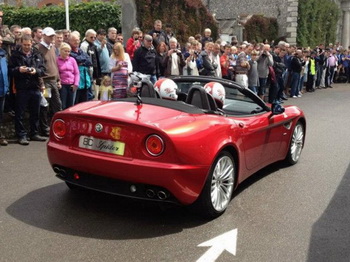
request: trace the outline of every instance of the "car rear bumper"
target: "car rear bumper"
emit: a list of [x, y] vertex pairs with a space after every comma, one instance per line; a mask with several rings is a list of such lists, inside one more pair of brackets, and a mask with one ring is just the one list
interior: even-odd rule
[[99, 191], [128, 197], [145, 199], [157, 201], [179, 203], [184, 205], [188, 205], [194, 202], [198, 197], [203, 187], [210, 167], [208, 166], [182, 165], [134, 159], [127, 159], [120, 157], [114, 157], [77, 150], [57, 143], [49, 142], [47, 148], [48, 158], [58, 177], [69, 183]]

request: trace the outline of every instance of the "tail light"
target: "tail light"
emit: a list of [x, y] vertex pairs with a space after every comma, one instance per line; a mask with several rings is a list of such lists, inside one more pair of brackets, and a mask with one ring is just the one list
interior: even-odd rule
[[58, 120], [55, 120], [52, 127], [53, 131], [53, 133], [57, 138], [61, 139], [65, 136], [67, 131], [66, 127], [66, 123], [62, 120], [60, 119], [56, 119]]
[[163, 139], [160, 136], [156, 135], [152, 134], [154, 135], [150, 135], [146, 140], [146, 144], [145, 144], [147, 152], [151, 155], [153, 156], [157, 156], [161, 155], [164, 151], [165, 146], [164, 143]]

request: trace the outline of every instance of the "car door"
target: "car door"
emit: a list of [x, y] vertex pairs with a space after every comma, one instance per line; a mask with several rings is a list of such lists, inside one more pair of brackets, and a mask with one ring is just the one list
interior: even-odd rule
[[276, 159], [279, 153], [283, 134], [283, 121], [281, 121], [281, 115], [272, 115], [271, 112], [265, 112], [260, 114], [243, 117], [238, 121], [238, 125], [242, 130], [242, 141], [244, 150], [244, 154], [246, 166], [249, 170], [260, 168]]

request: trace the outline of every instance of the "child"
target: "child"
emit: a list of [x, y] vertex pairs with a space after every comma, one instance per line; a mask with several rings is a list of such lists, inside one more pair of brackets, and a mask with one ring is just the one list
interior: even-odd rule
[[109, 76], [105, 76], [102, 78], [101, 85], [100, 84], [99, 88], [96, 88], [95, 93], [95, 97], [102, 101], [106, 101], [110, 100], [113, 92], [113, 89], [111, 85], [112, 84], [111, 77]]

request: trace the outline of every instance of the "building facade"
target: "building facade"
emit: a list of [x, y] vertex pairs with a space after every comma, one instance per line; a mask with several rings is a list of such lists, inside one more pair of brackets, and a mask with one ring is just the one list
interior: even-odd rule
[[[298, 20], [298, 0], [202, 0], [209, 10], [215, 17], [218, 22], [220, 31], [222, 35], [237, 36], [239, 41], [243, 41], [243, 28], [242, 24], [254, 14], [264, 15], [266, 17], [272, 17], [276, 18], [279, 26], [279, 37], [284, 37], [290, 44], [296, 44]], [[337, 41], [341, 43], [344, 47], [348, 47], [350, 44], [350, 0], [333, 0], [340, 8], [341, 12], [337, 32]]]

